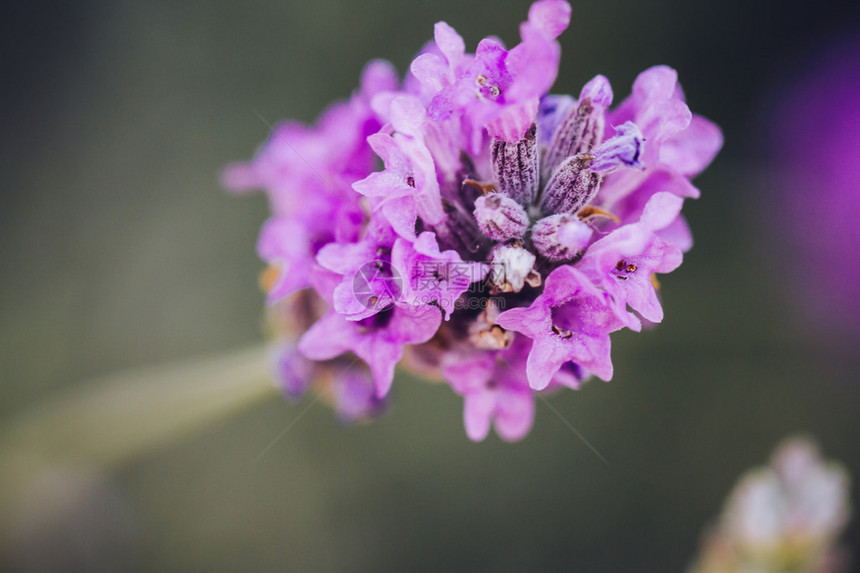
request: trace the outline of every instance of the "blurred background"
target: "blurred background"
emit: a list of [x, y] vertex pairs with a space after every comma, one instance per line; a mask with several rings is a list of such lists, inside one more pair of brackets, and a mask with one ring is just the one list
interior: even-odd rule
[[[343, 429], [325, 406], [315, 404], [260, 457], [260, 453], [304, 410], [277, 398], [106, 472], [87, 468], [48, 477], [0, 557], [0, 569], [51, 570], [564, 571], [683, 571], [740, 473], [765, 461], [780, 438], [801, 431], [816, 437], [826, 457], [843, 461], [856, 479], [852, 498], [860, 501], [860, 315], [830, 328], [825, 310], [810, 318], [807, 300], [828, 298], [827, 286], [799, 295], [792, 282], [812, 270], [787, 241], [778, 220], [783, 200], [775, 159], [774, 111], [840, 41], [860, 35], [860, 2], [756, 0], [574, 0], [572, 26], [562, 37], [562, 66], [554, 93], [574, 93], [597, 72], [609, 77], [620, 102], [639, 71], [658, 63], [677, 68], [691, 108], [722, 126], [727, 143], [714, 164], [696, 182], [704, 194], [685, 208], [697, 243], [678, 272], [661, 279], [666, 321], [651, 332], [613, 334], [614, 380], [553, 396], [550, 403], [609, 461], [607, 466], [540, 401], [535, 426], [523, 443], [469, 442], [462, 427], [461, 401], [449, 388], [400, 376], [388, 414], [373, 424]], [[118, 370], [261, 343], [263, 297], [257, 287], [256, 235], [268, 212], [263, 196], [233, 198], [218, 187], [218, 171], [227, 162], [250, 158], [269, 131], [262, 118], [313, 120], [330, 101], [350, 95], [367, 60], [388, 58], [401, 72], [443, 18], [465, 37], [469, 50], [488, 33], [515, 45], [529, 1], [350, 2], [343, 0], [196, 3], [156, 1], [16, 3], [3, 10], [0, 163], [0, 423], [87, 379]], [[855, 518], [844, 538], [860, 568], [860, 526]], [[812, 90], [810, 108], [853, 105]], [[860, 260], [845, 260], [846, 280], [856, 280]], [[818, 148], [814, 132], [803, 144]]]

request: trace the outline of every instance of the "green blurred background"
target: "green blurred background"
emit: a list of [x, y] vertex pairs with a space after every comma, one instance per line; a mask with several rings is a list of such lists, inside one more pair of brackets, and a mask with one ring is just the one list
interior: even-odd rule
[[[723, 126], [727, 144], [713, 166], [696, 181], [704, 195], [686, 209], [697, 243], [681, 268], [662, 280], [666, 320], [652, 332], [614, 334], [615, 379], [551, 397], [551, 402], [610, 462], [606, 466], [540, 401], [534, 430], [522, 443], [469, 443], [462, 428], [461, 400], [446, 387], [403, 377], [396, 382], [389, 414], [374, 424], [345, 429], [318, 403], [257, 461], [258, 454], [303, 410], [276, 399], [87, 482], [67, 504], [52, 508], [49, 495], [36, 504], [46, 516], [0, 556], [0, 569], [42, 570], [561, 571], [682, 571], [697, 551], [700, 536], [742, 471], [763, 463], [780, 438], [800, 430], [817, 437], [827, 457], [842, 460], [860, 481], [860, 383], [859, 334], [809, 328], [784, 283], [803, 266], [781, 265], [780, 240], [766, 228], [771, 190], [765, 164], [767, 113], [784, 85], [829, 41], [860, 30], [860, 3], [831, 1], [575, 0], [571, 27], [562, 37], [562, 67], [554, 92], [574, 93], [597, 72], [609, 76], [620, 102], [638, 72], [660, 62], [677, 68], [691, 108]], [[343, 0], [247, 2], [224, 0], [206, 3], [166, 1], [19, 3], [6, 7], [2, 25], [2, 134], [0, 140], [0, 422], [77, 383], [113, 371], [261, 342], [262, 297], [257, 288], [256, 234], [268, 211], [263, 197], [235, 198], [219, 189], [217, 171], [228, 161], [250, 158], [269, 130], [259, 118], [312, 120], [330, 101], [350, 95], [367, 60], [386, 57], [402, 72], [442, 18], [463, 34], [470, 49], [488, 33], [514, 44], [528, 1], [347, 2]], [[860, 563], [860, 529], [855, 520], [845, 538]]]

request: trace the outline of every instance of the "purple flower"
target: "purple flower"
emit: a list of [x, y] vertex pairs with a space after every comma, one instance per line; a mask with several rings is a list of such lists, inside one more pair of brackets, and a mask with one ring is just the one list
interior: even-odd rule
[[616, 135], [593, 150], [594, 160], [590, 166], [591, 170], [599, 173], [606, 174], [625, 166], [645, 169], [640, 160], [641, 150], [645, 139], [636, 124], [629, 121], [615, 128]]
[[379, 199], [374, 209], [380, 209], [397, 232], [403, 237], [414, 238], [416, 221], [418, 217], [430, 224], [439, 222], [444, 218], [433, 158], [423, 139], [423, 128], [426, 112], [417, 99], [410, 96], [402, 96], [391, 101], [391, 128], [396, 132], [392, 134], [380, 133], [369, 136], [368, 143], [385, 163], [385, 171], [372, 173], [364, 179], [353, 184], [353, 188], [363, 195]]
[[321, 248], [316, 258], [318, 264], [325, 269], [342, 276], [340, 283], [334, 288], [331, 297], [331, 302], [335, 310], [349, 320], [361, 320], [367, 318], [399, 301], [401, 290], [400, 284], [401, 278], [391, 264], [391, 249], [395, 240], [395, 235], [387, 221], [371, 220], [368, 224], [364, 237], [358, 241], [350, 243], [330, 243]]
[[534, 417], [534, 395], [525, 377], [525, 364], [532, 342], [526, 337], [517, 337], [508, 349], [497, 351], [475, 352], [466, 348], [462, 354], [450, 353], [443, 362], [442, 371], [454, 390], [464, 398], [464, 423], [468, 437], [474, 441], [482, 441], [487, 435], [492, 424], [497, 433], [505, 441], [516, 441], [525, 437], [532, 425]]
[[373, 380], [363, 372], [351, 369], [334, 378], [332, 384], [334, 406], [340, 420], [346, 424], [350, 424], [379, 415], [386, 405], [385, 401], [376, 394]]
[[281, 345], [274, 353], [274, 367], [276, 378], [283, 393], [287, 399], [297, 401], [304, 397], [312, 381], [313, 363], [298, 352], [292, 344]]
[[422, 232], [412, 244], [401, 238], [397, 239], [392, 250], [392, 264], [404, 278], [403, 301], [413, 307], [435, 305], [443, 311], [447, 320], [455, 310], [455, 304], [459, 297], [467, 291], [471, 284], [482, 280], [489, 270], [487, 266], [476, 262], [464, 262], [455, 250], [440, 251], [436, 238], [432, 232]]
[[767, 139], [771, 150], [769, 180], [773, 182], [764, 207], [770, 215], [768, 260], [773, 261], [774, 275], [779, 277], [778, 285], [789, 290], [803, 320], [803, 328], [816, 327], [822, 335], [835, 334], [834, 339], [847, 341], [851, 353], [860, 327], [860, 228], [857, 222], [860, 215], [860, 79], [860, 35], [836, 41], [822, 53], [814, 57], [807, 68], [791, 69], [795, 75], [776, 101], [769, 102]]
[[561, 266], [554, 270], [547, 279], [543, 293], [534, 300], [530, 307], [509, 309], [498, 316], [497, 323], [503, 328], [524, 334], [534, 341], [526, 366], [526, 371], [529, 383], [534, 390], [544, 390], [563, 363], [570, 362], [577, 364], [604, 380], [611, 379], [613, 370], [610, 358], [610, 333], [624, 327], [622, 321], [613, 314], [606, 301], [606, 293], [594, 286], [589, 278], [572, 266]]
[[638, 327], [629, 322], [628, 306], [650, 322], [662, 322], [663, 314], [652, 278], [655, 273], [668, 273], [680, 266], [683, 257], [681, 248], [655, 234], [675, 221], [682, 206], [682, 199], [668, 192], [660, 192], [650, 198], [639, 221], [616, 229], [592, 244], [578, 266], [612, 298], [612, 306], [617, 316], [631, 328], [638, 331]]
[[452, 116], [461, 117], [469, 152], [479, 154], [484, 136], [484, 129], [488, 129], [490, 135], [514, 142], [523, 135], [534, 119], [540, 97], [546, 93], [556, 78], [561, 49], [554, 39], [565, 30], [570, 20], [570, 7], [565, 0], [539, 0], [530, 9], [529, 18], [520, 28], [522, 42], [509, 51], [496, 38], [486, 38], [480, 42], [474, 55], [466, 55], [463, 39], [446, 23], [437, 23], [435, 44], [439, 53], [430, 52], [420, 55], [411, 65], [411, 73], [434, 95], [428, 107], [434, 119], [445, 120]]
[[685, 198], [699, 195], [689, 180], [709, 163], [722, 143], [718, 128], [688, 111], [674, 71], [660, 66], [640, 74], [629, 97], [613, 111], [610, 80], [599, 74], [586, 84], [577, 97], [547, 94], [558, 72], [560, 49], [557, 38], [570, 22], [570, 6], [563, 0], [538, 0], [520, 29], [521, 42], [509, 50], [497, 38], [484, 38], [470, 54], [458, 33], [441, 21], [400, 86], [387, 65], [376, 62], [365, 70], [361, 89], [348, 102], [334, 105], [313, 128], [290, 124], [277, 128], [254, 161], [229, 168], [224, 178], [234, 189], [265, 188], [274, 213], [261, 232], [258, 253], [278, 274], [268, 289], [269, 314], [285, 349], [279, 375], [288, 395], [300, 396], [310, 385], [331, 397], [342, 419], [355, 420], [377, 413], [393, 382], [395, 367], [409, 349], [407, 365], [424, 375], [440, 375], [464, 400], [464, 422], [470, 439], [484, 440], [492, 426], [503, 440], [522, 440], [533, 424], [535, 392], [578, 387], [591, 376], [611, 379], [610, 334], [622, 328], [641, 329], [640, 319], [657, 323], [664, 317], [652, 277], [676, 269], [692, 239], [680, 213]]
[[[677, 80], [677, 72], [665, 66], [656, 66], [640, 74], [634, 83], [633, 92], [617, 109], [607, 114], [607, 126], [620, 126], [630, 121], [639, 128], [644, 140], [638, 161], [646, 169], [621, 169], [607, 176], [601, 190], [600, 206], [612, 212], [624, 222], [637, 220], [651, 195], [660, 191], [667, 191], [683, 198], [697, 198], [700, 193], [689, 181], [711, 162], [722, 145], [723, 139], [718, 127], [706, 119], [692, 114], [685, 102], [683, 93]], [[679, 218], [675, 235], [676, 243], [686, 250], [691, 244], [689, 232], [683, 220]]]
[[374, 378], [377, 396], [384, 397], [388, 392], [393, 381], [395, 364], [402, 358], [405, 345], [423, 343], [430, 339], [437, 332], [442, 316], [437, 308], [427, 306], [416, 309], [393, 306], [384, 311], [361, 321], [350, 321], [335, 311], [331, 311], [316, 322], [300, 339], [298, 348], [303, 355], [310, 359], [320, 361], [329, 360], [349, 351], [361, 358], [370, 368]]
[[257, 245], [257, 252], [260, 258], [279, 270], [278, 277], [268, 293], [268, 300], [274, 301], [309, 286], [309, 279], [313, 266], [313, 245], [306, 226], [296, 224], [287, 217], [273, 217], [263, 225]]

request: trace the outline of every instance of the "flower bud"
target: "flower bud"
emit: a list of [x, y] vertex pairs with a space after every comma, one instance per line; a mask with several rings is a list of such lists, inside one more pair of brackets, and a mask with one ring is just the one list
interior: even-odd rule
[[541, 282], [540, 274], [534, 271], [535, 255], [526, 250], [519, 242], [507, 245], [497, 245], [492, 252], [492, 269], [490, 280], [494, 290], [498, 292], [520, 292], [526, 283], [532, 286], [539, 286]]
[[604, 112], [611, 103], [613, 95], [608, 80], [603, 76], [598, 75], [583, 88], [577, 105], [572, 108], [557, 129], [543, 159], [541, 175], [544, 181], [548, 180], [555, 170], [569, 157], [590, 152], [596, 146], [600, 144], [604, 128]]
[[536, 250], [547, 259], [554, 262], [568, 261], [578, 257], [587, 248], [593, 232], [590, 226], [579, 220], [576, 216], [567, 214], [558, 214], [541, 219], [533, 226], [531, 238]]
[[590, 99], [594, 105], [604, 108], [608, 108], [612, 103], [614, 95], [608, 79], [602, 75], [597, 75], [584, 86], [580, 93], [580, 100]]
[[553, 174], [546, 187], [541, 208], [542, 214], [547, 215], [566, 213], [575, 213], [589, 202], [598, 192], [604, 176], [591, 169], [593, 155], [578, 155], [569, 158], [563, 162]]
[[625, 166], [644, 169], [644, 165], [639, 160], [644, 137], [636, 124], [629, 121], [615, 128], [616, 135], [610, 139], [604, 142], [593, 150], [594, 159], [589, 169], [602, 174], [610, 173], [620, 167]]
[[498, 193], [494, 193], [477, 198], [475, 202], [474, 217], [482, 233], [492, 240], [502, 242], [512, 239], [522, 238], [528, 227], [529, 221], [528, 216], [522, 207], [514, 200]]
[[537, 125], [533, 123], [521, 140], [511, 144], [501, 139], [494, 139], [492, 146], [492, 161], [493, 169], [501, 193], [511, 198], [521, 205], [525, 206], [531, 203], [537, 191], [539, 183], [539, 165], [537, 149]]

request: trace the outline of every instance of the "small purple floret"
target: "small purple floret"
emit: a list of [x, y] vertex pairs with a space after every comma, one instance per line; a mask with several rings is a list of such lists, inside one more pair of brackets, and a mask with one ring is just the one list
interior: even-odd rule
[[615, 128], [615, 136], [601, 144], [592, 151], [594, 158], [589, 169], [599, 173], [606, 174], [622, 167], [631, 167], [643, 170], [645, 166], [641, 163], [640, 158], [644, 139], [640, 130], [633, 122], [629, 121]]

